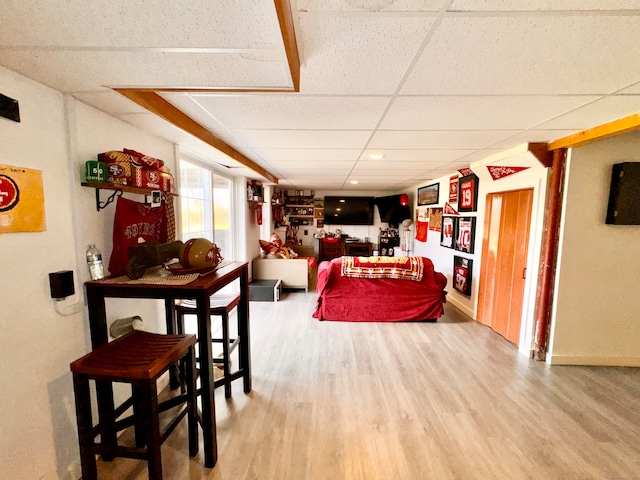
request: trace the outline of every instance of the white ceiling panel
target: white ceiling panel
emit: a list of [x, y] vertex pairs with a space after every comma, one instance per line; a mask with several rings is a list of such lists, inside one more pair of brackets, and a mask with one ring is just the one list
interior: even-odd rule
[[547, 0], [454, 0], [448, 10], [451, 11], [510, 11], [514, 12], [521, 11], [565, 11], [574, 10], [578, 11], [627, 10], [635, 10], [639, 9], [637, 0], [555, 0], [551, 1]]
[[191, 96], [205, 111], [212, 112], [216, 119], [229, 128], [258, 129], [268, 128], [273, 129], [372, 129], [376, 126], [391, 98], [382, 96], [311, 96], [287, 93], [280, 94], [234, 95], [218, 95], [196, 94]]
[[266, 161], [273, 162], [312, 162], [335, 161], [356, 161], [360, 155], [361, 149], [267, 149], [259, 148], [254, 151]]
[[102, 0], [98, 2], [87, 2], [83, 0], [2, 0], [2, 25], [12, 24], [12, 29], [0, 28], [0, 44], [14, 46], [58, 46], [146, 48], [150, 47], [167, 48], [187, 47], [200, 48], [205, 46], [220, 48], [280, 48], [279, 32], [273, 27], [277, 16], [272, 2], [217, 0], [213, 2], [195, 2], [188, 0], [173, 0], [169, 2], [161, 0]]
[[640, 94], [640, 82], [629, 87], [616, 92], [616, 94]]
[[301, 92], [307, 94], [390, 94], [396, 91], [398, 84], [407, 70], [427, 32], [432, 22], [432, 18], [387, 16], [377, 17], [338, 17], [300, 13], [302, 48], [305, 55], [301, 67]]
[[379, 129], [387, 130], [430, 129], [468, 130], [491, 129], [504, 130], [529, 128], [599, 98], [594, 96], [536, 96], [418, 96], [396, 97]]
[[491, 145], [490, 148], [501, 148], [508, 149], [520, 144], [527, 143], [548, 143], [561, 138], [577, 133], [580, 129], [560, 130], [553, 130], [533, 129], [535, 130], [530, 130], [519, 132], [508, 138]]
[[428, 169], [435, 168], [449, 164], [450, 162], [445, 161], [427, 162], [410, 162], [386, 161], [382, 162], [368, 161], [360, 161], [354, 166], [354, 171], [387, 171], [391, 166], [396, 171], [401, 171], [407, 173], [418, 173]]
[[401, 149], [405, 148], [412, 149], [451, 149], [472, 150], [481, 149], [506, 138], [512, 135], [513, 131], [492, 130], [470, 131], [432, 131], [407, 130], [403, 131], [377, 131], [367, 147], [374, 149]]
[[235, 134], [246, 143], [258, 148], [325, 148], [329, 146], [340, 149], [346, 149], [363, 148], [370, 135], [370, 131], [328, 130], [234, 130]]
[[547, 129], [577, 129], [582, 130], [613, 121], [620, 118], [640, 112], [640, 95], [617, 95], [615, 96], [609, 96], [567, 113], [547, 122], [541, 124], [536, 128]]
[[186, 87], [230, 87], [249, 88], [280, 87], [291, 83], [284, 62], [270, 54], [261, 54], [247, 58], [239, 54], [192, 53], [130, 51], [104, 52], [50, 51], [1, 51], [0, 56], [3, 66], [63, 92], [94, 90], [99, 86], [120, 87], [144, 87], [165, 88], [181, 86]]
[[640, 16], [563, 16], [553, 17], [525, 16], [499, 17], [467, 17], [445, 18], [402, 88], [403, 94], [607, 94], [640, 80], [640, 43], [636, 40], [640, 28]]
[[118, 116], [120, 119], [147, 131], [152, 131], [157, 135], [176, 143], [184, 141], [188, 142], [192, 141], [196, 138], [163, 119], [149, 112], [144, 113], [124, 114]]
[[147, 113], [148, 111], [134, 102], [113, 90], [107, 88], [98, 91], [82, 92], [77, 92], [73, 94], [75, 98], [85, 103], [111, 115], [116, 116], [124, 114], [139, 113]]
[[381, 161], [371, 159], [369, 155], [376, 154], [384, 154], [383, 162], [394, 162], [394, 164], [398, 162], [442, 162], [451, 161], [473, 152], [475, 150], [454, 149], [444, 150], [424, 149], [420, 150], [402, 149], [395, 149], [391, 150], [383, 149], [367, 150], [360, 156], [360, 161]]
[[376, 12], [436, 12], [447, 2], [443, 0], [353, 0], [349, 1], [341, 0], [297, 0], [297, 8], [299, 12], [311, 12], [315, 13], [320, 12], [367, 12], [371, 13]]

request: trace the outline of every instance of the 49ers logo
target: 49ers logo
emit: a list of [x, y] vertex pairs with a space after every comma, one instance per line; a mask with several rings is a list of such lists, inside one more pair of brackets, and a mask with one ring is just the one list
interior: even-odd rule
[[117, 164], [110, 164], [108, 167], [109, 172], [109, 176], [118, 178], [126, 176], [126, 174], [125, 170], [121, 165]]
[[160, 177], [159, 176], [158, 172], [154, 171], [149, 171], [147, 174], [148, 181], [155, 183], [157, 183], [158, 182]]
[[0, 175], [0, 212], [8, 211], [15, 207], [19, 201], [19, 189], [17, 185], [14, 180], [9, 177], [5, 175]]

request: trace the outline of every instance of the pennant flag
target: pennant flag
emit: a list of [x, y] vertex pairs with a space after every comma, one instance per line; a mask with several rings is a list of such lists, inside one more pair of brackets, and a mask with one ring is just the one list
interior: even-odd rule
[[463, 169], [458, 169], [458, 172], [460, 172], [461, 176], [466, 176], [474, 174], [474, 172], [469, 168], [461, 168]]
[[444, 214], [449, 215], [459, 215], [459, 212], [454, 209], [448, 202], [445, 202], [444, 210]]
[[494, 181], [530, 168], [531, 167], [517, 167], [495, 166], [486, 166], [491, 176]]

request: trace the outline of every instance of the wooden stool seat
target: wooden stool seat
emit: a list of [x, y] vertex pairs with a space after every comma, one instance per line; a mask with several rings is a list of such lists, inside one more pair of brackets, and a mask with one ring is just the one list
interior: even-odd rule
[[[212, 338], [212, 342], [222, 344], [223, 353], [221, 357], [212, 359], [214, 363], [222, 364], [223, 373], [223, 377], [214, 381], [214, 387], [225, 385], [225, 398], [230, 398], [232, 393], [231, 386], [231, 382], [237, 378], [242, 378], [241, 374], [238, 375], [231, 372], [230, 361], [230, 355], [236, 347], [242, 340], [239, 335], [235, 338], [230, 338], [229, 329], [229, 316], [233, 309], [237, 307], [240, 301], [240, 294], [215, 294], [210, 297], [210, 312], [211, 316], [220, 316], [222, 323], [222, 338]], [[178, 333], [184, 333], [184, 315], [189, 314], [195, 315], [197, 311], [195, 300], [180, 300], [175, 306]]]
[[[186, 414], [189, 426], [189, 456], [195, 456], [198, 450], [198, 441], [196, 409], [195, 362], [194, 348], [196, 341], [196, 335], [159, 335], [135, 330], [109, 343], [103, 345], [70, 364], [73, 377], [82, 471], [82, 479], [87, 480], [97, 479], [97, 468], [95, 455], [100, 454], [107, 460], [118, 456], [148, 460], [149, 479], [162, 480], [162, 470], [160, 446]], [[99, 384], [105, 382], [119, 382], [132, 384], [132, 396], [114, 411], [114, 418], [107, 419], [101, 418], [99, 424], [94, 427], [92, 418], [89, 380], [95, 380]], [[178, 361], [183, 361], [187, 392], [159, 403], [156, 381], [171, 366]], [[99, 433], [102, 438], [114, 438], [113, 432], [121, 430], [135, 424], [136, 447], [126, 447], [103, 441], [96, 443], [95, 438]], [[159, 413], [178, 406], [182, 406], [164, 431], [160, 431]], [[134, 414], [120, 420], [116, 420], [132, 405]]]

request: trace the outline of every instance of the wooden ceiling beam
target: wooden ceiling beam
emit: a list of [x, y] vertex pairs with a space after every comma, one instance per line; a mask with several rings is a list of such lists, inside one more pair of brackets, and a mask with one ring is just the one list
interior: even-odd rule
[[634, 114], [629, 116], [571, 135], [561, 138], [549, 143], [549, 151], [565, 148], [570, 148], [584, 145], [593, 142], [603, 140], [609, 137], [640, 129], [640, 114]]
[[146, 90], [128, 89], [114, 89], [119, 93], [151, 112], [164, 119], [179, 128], [189, 133], [209, 145], [222, 152], [263, 177], [276, 184], [278, 183], [279, 179], [268, 171], [257, 164], [230, 146], [194, 120], [174, 106], [155, 92]]

